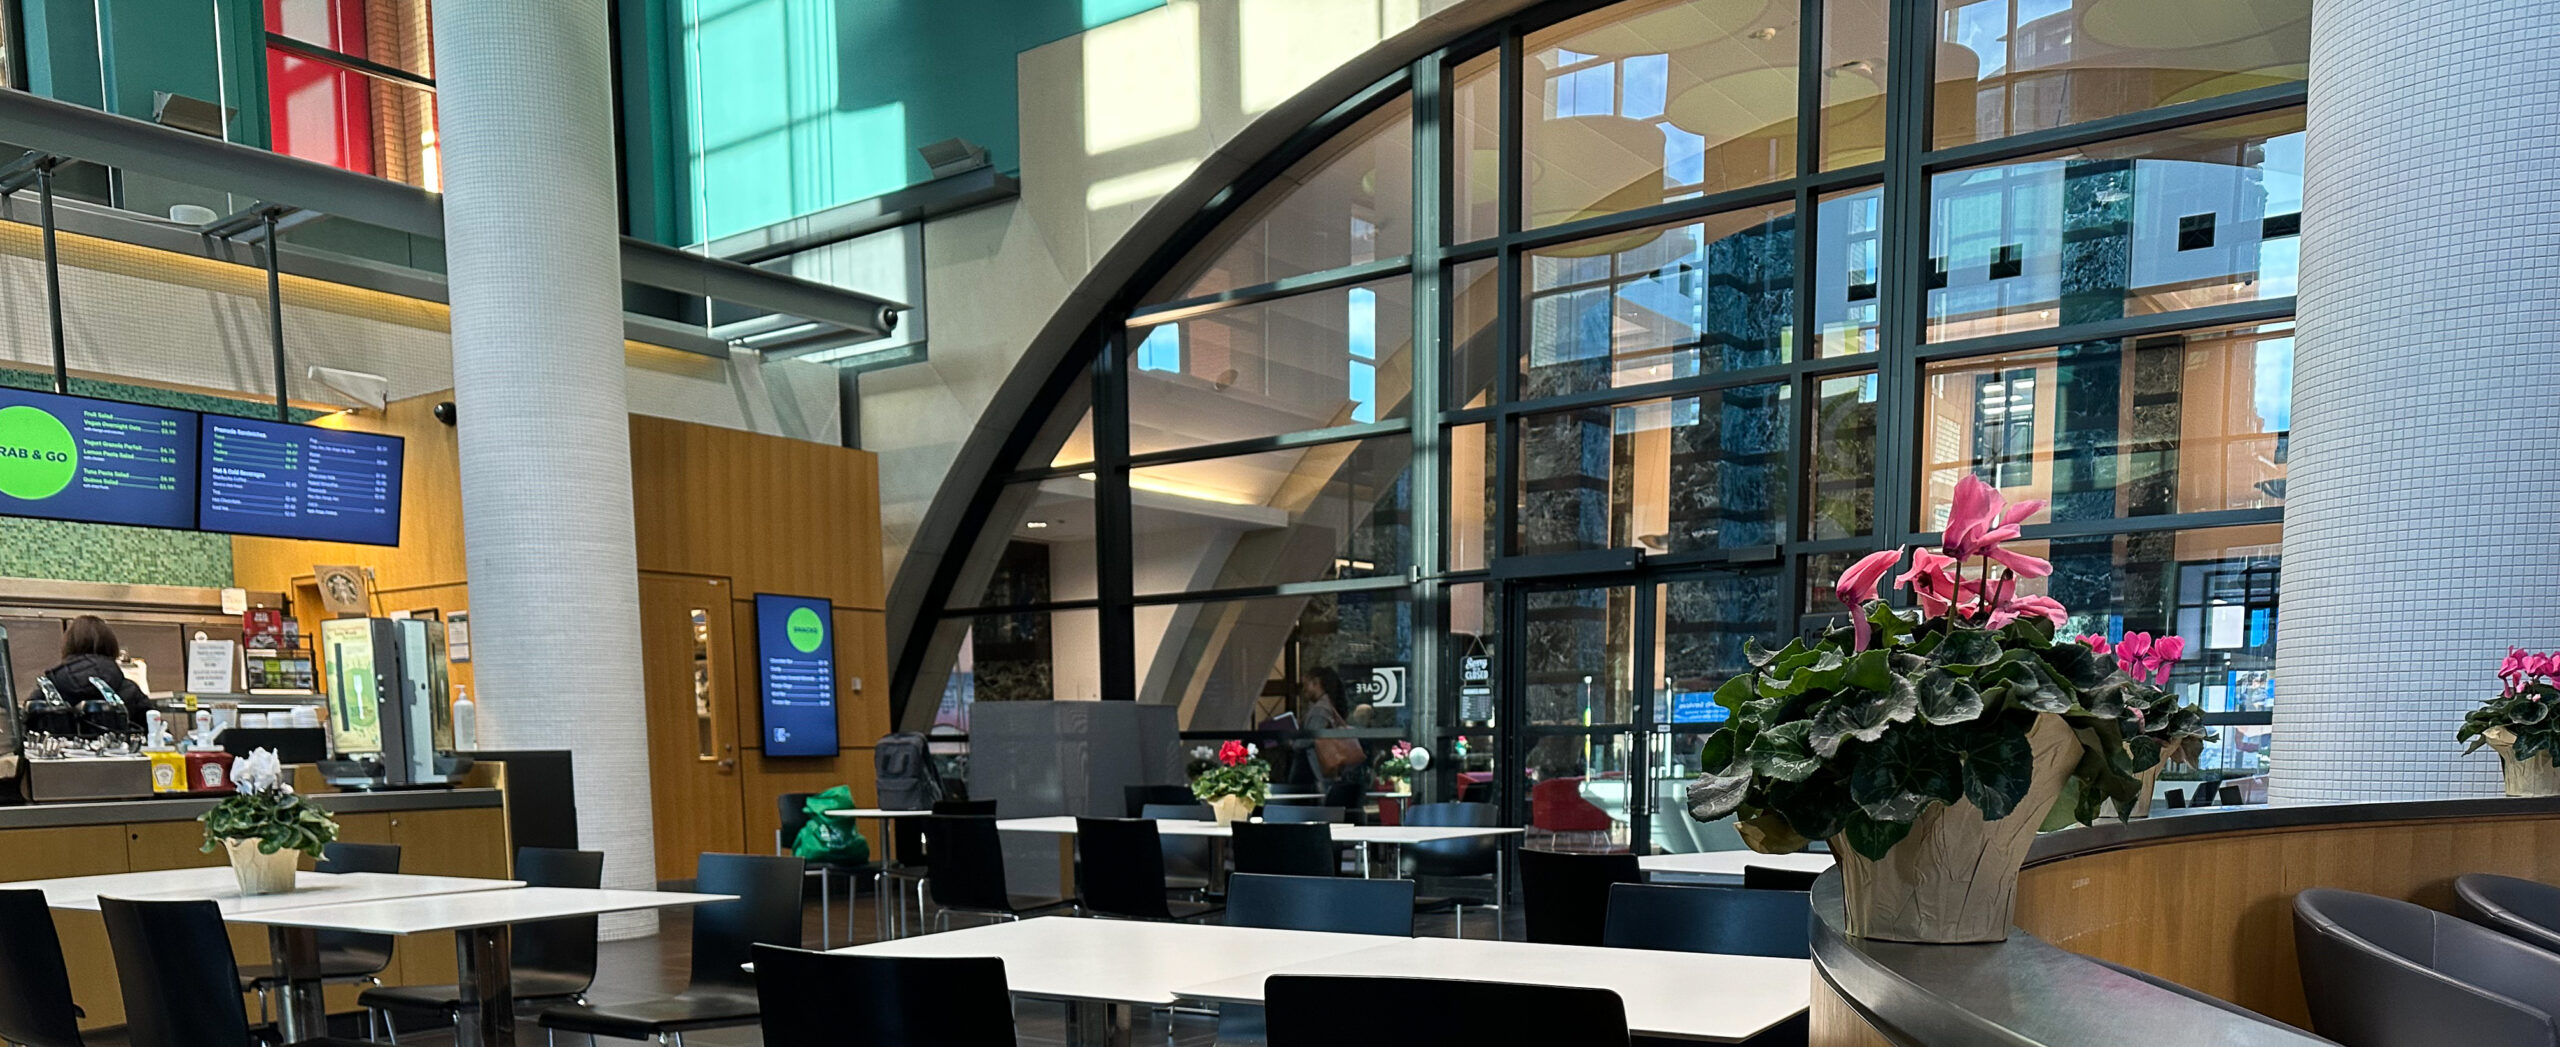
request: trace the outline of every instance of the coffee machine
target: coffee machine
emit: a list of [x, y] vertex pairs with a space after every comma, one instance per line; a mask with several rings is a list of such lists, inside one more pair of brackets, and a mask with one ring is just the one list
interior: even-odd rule
[[452, 711], [447, 701], [449, 668], [441, 623], [429, 619], [341, 618], [321, 623], [320, 642], [336, 759], [323, 762], [319, 769], [329, 783], [349, 790], [447, 786], [468, 769], [469, 759], [455, 756]]

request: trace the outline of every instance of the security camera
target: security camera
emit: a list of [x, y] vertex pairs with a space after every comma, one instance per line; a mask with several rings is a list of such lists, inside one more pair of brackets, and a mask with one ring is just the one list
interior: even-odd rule
[[433, 415], [436, 420], [449, 427], [454, 426], [458, 415], [456, 404], [452, 401], [440, 401], [433, 407]]

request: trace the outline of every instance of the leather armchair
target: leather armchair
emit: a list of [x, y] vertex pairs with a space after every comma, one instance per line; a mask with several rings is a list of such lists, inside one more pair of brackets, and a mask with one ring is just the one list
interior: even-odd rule
[[2560, 956], [2454, 917], [2399, 900], [2339, 890], [2313, 889], [2296, 895], [2294, 910], [2298, 958], [2315, 1031], [2349, 1047], [2402, 1047], [2434, 1044], [2485, 1047], [2560, 1047]]
[[2560, 953], [2560, 887], [2520, 878], [2474, 873], [2455, 880], [2456, 914], [2470, 921], [2555, 953]]

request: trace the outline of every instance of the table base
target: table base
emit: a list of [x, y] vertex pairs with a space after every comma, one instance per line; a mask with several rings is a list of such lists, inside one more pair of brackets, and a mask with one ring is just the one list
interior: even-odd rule
[[455, 930], [459, 1004], [456, 1017], [455, 1047], [513, 1047], [516, 1041], [514, 1004], [511, 982], [511, 942], [507, 925]]

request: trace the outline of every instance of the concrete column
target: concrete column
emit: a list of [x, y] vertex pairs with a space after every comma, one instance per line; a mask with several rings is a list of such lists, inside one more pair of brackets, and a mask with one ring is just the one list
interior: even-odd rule
[[2493, 755], [2460, 756], [2452, 735], [2465, 710], [2500, 686], [2493, 674], [2508, 645], [2560, 647], [2560, 369], [2553, 341], [2560, 328], [2560, 209], [2560, 7], [2545, 0], [2488, 0], [2432, 5], [2363, 0], [2321, 0], [2312, 45], [2303, 246], [2276, 695], [2273, 796], [2281, 802], [2486, 795], [2501, 791]]
[[[438, 0], [434, 12], [460, 462], [482, 743], [488, 748], [567, 748], [574, 752], [581, 845], [606, 854], [604, 881], [608, 887], [651, 887], [660, 873], [654, 866], [623, 337], [607, 11], [603, 0]], [[653, 916], [606, 925], [627, 934], [655, 925]]]

